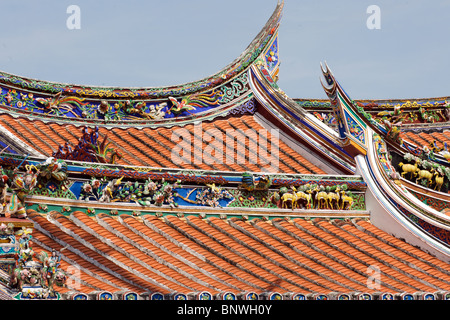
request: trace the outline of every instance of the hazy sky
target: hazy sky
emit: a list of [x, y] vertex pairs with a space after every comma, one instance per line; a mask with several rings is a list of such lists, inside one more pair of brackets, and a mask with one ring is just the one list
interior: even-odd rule
[[[0, 23], [0, 70], [28, 77], [59, 82], [89, 85], [144, 87], [173, 85], [197, 80], [215, 73], [233, 61], [248, 45], [268, 20], [276, 6], [277, 0], [205, 0], [89, 1], [3, 0]], [[326, 98], [319, 81], [320, 73], [319, 62], [325, 60], [348, 93], [355, 99], [436, 97], [450, 95], [450, 89], [447, 74], [450, 70], [450, 1], [412, 1], [286, 0], [279, 32], [279, 45], [281, 65], [279, 85], [291, 98]], [[368, 30], [366, 23], [371, 14], [365, 12], [371, 4], [380, 7], [380, 30]], [[67, 29], [66, 22], [70, 15], [66, 11], [71, 4], [80, 7], [80, 30]]]

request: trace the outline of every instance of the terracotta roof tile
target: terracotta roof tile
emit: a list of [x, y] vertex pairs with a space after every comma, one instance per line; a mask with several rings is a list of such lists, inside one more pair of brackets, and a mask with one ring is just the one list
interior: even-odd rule
[[[69, 218], [55, 212], [48, 213], [52, 219], [48, 220], [40, 214], [29, 209], [29, 216], [38, 225], [33, 234], [38, 242], [50, 248], [60, 249], [68, 243], [68, 249], [63, 252], [65, 259], [62, 264], [66, 267], [74, 262], [82, 267], [80, 275], [83, 281], [80, 291], [89, 292], [96, 288], [113, 292], [125, 288], [142, 293], [145, 289], [169, 294], [168, 289], [186, 293], [194, 291], [223, 292], [269, 291], [314, 293], [345, 292], [404, 292], [450, 290], [450, 269], [447, 264], [414, 247], [381, 231], [366, 221], [355, 221], [359, 228], [351, 223], [336, 224], [320, 219], [311, 222], [301, 219], [268, 221], [254, 220], [249, 223], [235, 218], [226, 220], [213, 217], [206, 219], [191, 215], [184, 218], [169, 215], [162, 218], [146, 214], [140, 219], [130, 216], [111, 217], [101, 213], [95, 219], [75, 210]], [[381, 285], [376, 290], [367, 286], [370, 266], [377, 266], [381, 272]], [[88, 227], [92, 234], [82, 229]], [[153, 283], [149, 282], [147, 278], [155, 279]], [[71, 235], [62, 226], [72, 231]], [[94, 247], [86, 246], [90, 242]]]
[[[188, 169], [196, 169], [230, 171], [253, 171], [257, 172], [264, 170], [264, 166], [271, 159], [265, 159], [263, 154], [251, 147], [250, 140], [238, 133], [238, 138], [231, 147], [233, 154], [233, 159], [237, 159], [234, 154], [239, 151], [238, 145], [244, 144], [245, 150], [241, 156], [245, 157], [244, 163], [227, 163], [226, 158], [227, 146], [227, 131], [240, 129], [244, 131], [252, 129], [259, 133], [266, 135], [267, 145], [259, 144], [260, 147], [270, 154], [273, 142], [278, 148], [279, 152], [278, 165], [279, 171], [287, 173], [324, 174], [325, 172], [307, 160], [280, 140], [278, 144], [273, 141], [270, 132], [266, 132], [253, 116], [246, 115], [239, 117], [233, 117], [226, 120], [216, 120], [210, 123], [204, 123], [202, 127], [202, 135], [209, 129], [213, 129], [220, 133], [222, 144], [224, 144], [224, 156], [217, 158], [204, 154], [200, 164], [195, 163], [194, 158], [186, 159], [181, 163], [174, 163], [170, 157], [175, 144], [171, 137], [173, 131], [180, 127], [166, 128], [151, 128], [145, 127], [141, 129], [131, 128], [126, 129], [117, 127], [109, 130], [103, 127], [99, 127], [99, 134], [100, 138], [107, 136], [111, 146], [119, 151], [122, 155], [122, 159], [118, 160], [117, 164], [175, 168], [182, 167]], [[20, 134], [19, 138], [31, 146], [35, 147], [46, 156], [50, 156], [59, 146], [69, 141], [72, 147], [76, 146], [82, 130], [70, 124], [44, 123], [40, 120], [31, 120], [24, 118], [14, 118], [7, 114], [0, 114], [0, 123], [9, 131], [14, 134]], [[202, 145], [192, 144], [191, 155], [202, 153], [209, 143], [203, 140]], [[192, 125], [186, 125], [183, 129], [187, 129], [192, 138], [196, 133], [196, 128]], [[253, 159], [257, 163], [252, 163]]]

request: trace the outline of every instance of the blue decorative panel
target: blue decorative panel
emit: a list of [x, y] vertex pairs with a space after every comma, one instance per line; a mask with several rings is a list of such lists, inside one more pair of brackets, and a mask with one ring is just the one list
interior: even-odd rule
[[363, 144], [365, 144], [365, 131], [353, 117], [346, 112], [343, 113], [345, 113], [345, 117], [348, 127], [349, 132], [355, 139], [359, 141]]
[[175, 296], [174, 294], [173, 300], [187, 300], [187, 296], [184, 294], [176, 294]]
[[292, 298], [292, 300], [306, 300], [306, 296], [303, 294], [295, 294]]
[[108, 292], [103, 292], [98, 295], [98, 300], [112, 300], [113, 298], [112, 294]]
[[253, 292], [250, 292], [245, 295], [245, 300], [259, 300], [259, 296], [258, 294]]
[[279, 293], [272, 293], [271, 295], [270, 293], [269, 300], [283, 300], [283, 298], [281, 294]]
[[223, 295], [223, 300], [236, 300], [236, 295], [234, 293], [228, 292]]
[[393, 294], [389, 293], [385, 293], [381, 295], [381, 300], [394, 300], [394, 298]]
[[278, 50], [278, 36], [273, 42], [271, 46], [265, 55], [265, 59], [269, 72], [271, 73], [275, 70], [279, 63]]
[[435, 295], [430, 293], [426, 294], [425, 294], [423, 298], [425, 300], [435, 300]]
[[150, 299], [153, 300], [164, 300], [164, 296], [160, 293], [154, 293], [152, 294]]
[[197, 297], [199, 301], [200, 300], [212, 300], [212, 296], [211, 293], [207, 292], [202, 292], [200, 293], [199, 293]]
[[138, 300], [138, 295], [135, 293], [128, 293], [124, 295], [124, 300]]

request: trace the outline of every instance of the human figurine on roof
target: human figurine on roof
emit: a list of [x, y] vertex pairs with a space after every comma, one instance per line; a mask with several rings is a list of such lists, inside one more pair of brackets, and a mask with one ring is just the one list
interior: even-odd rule
[[26, 165], [26, 174], [18, 174], [18, 167], [14, 169], [13, 174], [11, 190], [13, 193], [10, 200], [7, 210], [13, 218], [26, 218], [25, 200], [28, 194], [33, 190], [37, 183], [37, 178], [40, 172], [41, 171], [34, 166]]
[[18, 266], [26, 266], [29, 261], [32, 261], [33, 257], [34, 257], [35, 253], [31, 246], [32, 242], [32, 230], [24, 227], [16, 233], [20, 236], [19, 241], [19, 246], [17, 254], [17, 262], [16, 262]]
[[[54, 285], [57, 280], [61, 275], [64, 277], [61, 270], [60, 271], [61, 251], [58, 252], [53, 248], [50, 256], [48, 256], [47, 252], [43, 251], [38, 255], [39, 259], [42, 264], [41, 274], [43, 286], [47, 287], [52, 295], [54, 295]], [[65, 248], [61, 249], [64, 250]]]
[[55, 179], [58, 181], [63, 181], [67, 179], [67, 164], [61, 160], [53, 157], [49, 157], [46, 161], [42, 163], [37, 166], [38, 167], [40, 171], [40, 175], [46, 179], [46, 180]]
[[0, 174], [1, 172], [0, 179], [0, 217], [4, 217], [5, 216], [6, 204], [6, 194], [8, 187], [8, 176], [4, 174], [3, 175], [3, 170], [0, 166]]

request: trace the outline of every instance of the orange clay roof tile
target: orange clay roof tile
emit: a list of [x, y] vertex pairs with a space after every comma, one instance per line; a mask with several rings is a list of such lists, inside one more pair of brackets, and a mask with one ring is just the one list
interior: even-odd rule
[[[238, 144], [245, 142], [246, 148], [245, 155], [246, 159], [245, 164], [227, 164], [225, 159], [207, 158], [214, 163], [208, 165], [204, 160], [198, 166], [190, 159], [181, 163], [174, 163], [171, 159], [171, 152], [176, 143], [171, 140], [172, 133], [176, 128], [158, 128], [154, 129], [145, 127], [141, 129], [132, 128], [128, 129], [116, 128], [109, 130], [99, 127], [99, 138], [107, 137], [112, 147], [117, 149], [122, 154], [122, 158], [116, 163], [124, 165], [137, 165], [161, 167], [176, 168], [180, 166], [190, 169], [200, 168], [205, 170], [210, 169], [230, 171], [237, 170], [241, 172], [249, 170], [260, 171], [266, 163], [258, 158], [262, 156], [249, 148], [249, 139], [238, 139]], [[18, 138], [48, 156], [58, 149], [58, 146], [68, 142], [74, 147], [81, 136], [81, 129], [70, 124], [44, 123], [39, 120], [30, 120], [26, 118], [15, 118], [7, 114], [0, 114], [0, 122], [6, 129], [14, 134], [20, 133]], [[279, 171], [289, 173], [308, 173], [324, 174], [325, 172], [304, 158], [280, 140], [278, 145], [279, 153]], [[264, 132], [263, 127], [251, 116], [247, 115], [226, 120], [217, 120], [202, 127], [203, 135], [206, 129], [214, 127], [222, 133], [222, 141], [226, 141], [226, 130], [238, 128], [244, 130], [252, 128], [259, 132]], [[193, 145], [191, 151], [199, 147], [201, 152], [207, 146], [208, 142], [203, 142], [201, 146]], [[184, 126], [193, 137], [195, 129], [193, 125]], [[267, 148], [271, 147], [270, 133], [267, 133], [268, 143]], [[251, 163], [251, 159], [256, 159], [256, 163]], [[236, 149], [234, 145], [231, 149]]]
[[[72, 219], [59, 214], [54, 214], [55, 219], [82, 239], [95, 246], [95, 252], [35, 211], [30, 210], [29, 217], [45, 230], [49, 230], [53, 236], [63, 242], [59, 243], [35, 229], [36, 240], [56, 249], [68, 242], [67, 257], [99, 276], [82, 274], [83, 280], [88, 285], [111, 291], [127, 288], [137, 291], [146, 288], [156, 291], [167, 293], [169, 288], [178, 292], [188, 293], [194, 289], [212, 292], [223, 291], [254, 291], [259, 292], [277, 284], [276, 292], [329, 292], [374, 291], [366, 286], [369, 275], [368, 267], [375, 264], [382, 273], [381, 289], [386, 292], [448, 290], [450, 286], [450, 267], [441, 261], [381, 231], [366, 221], [357, 221], [360, 230], [351, 224], [336, 225], [324, 220], [317, 220], [311, 223], [299, 217], [290, 221], [280, 220], [273, 223], [258, 221], [254, 224], [235, 219], [224, 220], [217, 218], [204, 219], [192, 215], [182, 219], [175, 216], [167, 216], [163, 219], [150, 215], [143, 216], [141, 221], [131, 216], [121, 216], [121, 221], [102, 213], [95, 220], [81, 212], [71, 214], [93, 231], [93, 235], [83, 230], [81, 225], [75, 224]], [[119, 266], [120, 262], [141, 274], [136, 274]], [[141, 232], [156, 242], [148, 242], [137, 232]], [[100, 221], [107, 224], [115, 233], [99, 225]], [[119, 233], [134, 242], [130, 243], [119, 237]], [[154, 256], [149, 256], [143, 248], [150, 250]], [[167, 276], [177, 280], [180, 284], [170, 281]], [[150, 265], [158, 274], [143, 265]], [[181, 243], [191, 250], [186, 252]], [[151, 284], [146, 276], [154, 280]], [[107, 253], [108, 258], [99, 253]], [[107, 237], [112, 243], [105, 242]], [[153, 230], [143, 222], [152, 226]]]

